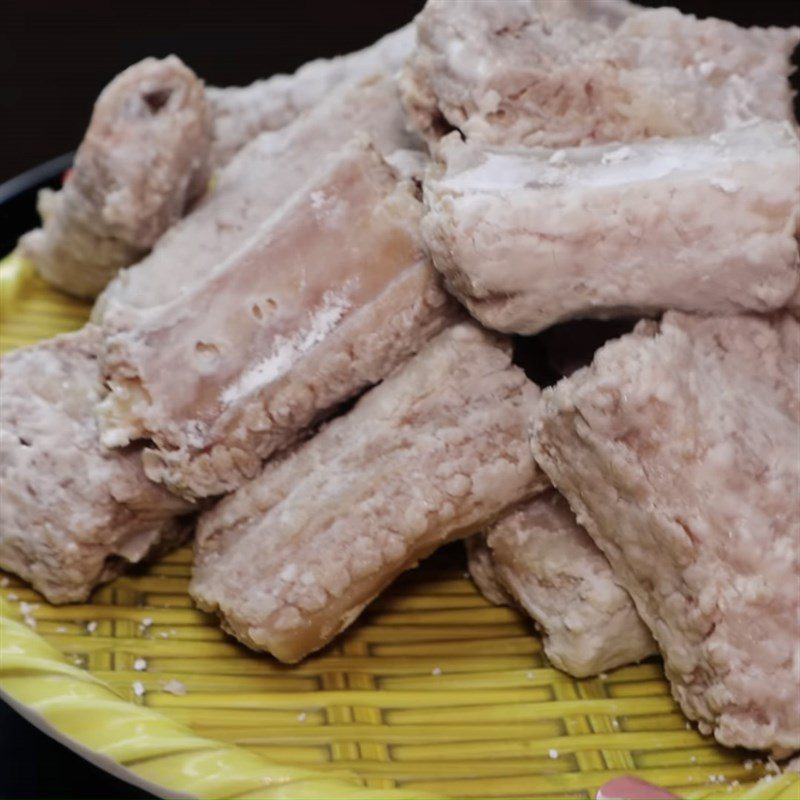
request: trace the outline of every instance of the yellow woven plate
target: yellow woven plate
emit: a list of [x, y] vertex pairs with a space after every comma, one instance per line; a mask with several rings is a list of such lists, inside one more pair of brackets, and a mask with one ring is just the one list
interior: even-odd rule
[[[800, 777], [784, 776], [753, 783], [765, 775], [765, 766], [741, 752], [726, 751], [688, 726], [671, 697], [659, 661], [621, 669], [601, 678], [576, 681], [550, 667], [528, 622], [515, 611], [488, 606], [465, 577], [459, 549], [449, 549], [409, 574], [370, 607], [357, 624], [322, 653], [292, 668], [251, 652], [224, 635], [211, 617], [194, 609], [186, 592], [192, 553], [188, 547], [99, 589], [88, 604], [53, 607], [12, 576], [3, 577], [0, 610], [0, 678], [5, 696], [34, 721], [104, 767], [124, 766], [128, 778], [165, 796], [244, 797], [562, 797], [589, 798], [610, 778], [630, 772], [685, 796], [787, 798], [800, 797]], [[10, 258], [0, 265], [0, 348], [8, 350], [82, 325], [89, 308], [46, 287], [21, 260]]]

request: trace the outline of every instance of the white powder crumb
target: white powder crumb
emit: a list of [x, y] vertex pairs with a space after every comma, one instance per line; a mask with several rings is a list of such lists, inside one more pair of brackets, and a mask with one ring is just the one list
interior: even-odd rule
[[697, 764], [697, 757], [693, 755], [694, 756], [691, 756], [689, 760], [691, 764]]
[[611, 721], [611, 725], [614, 730], [619, 730], [620, 728], [620, 724], [618, 720], [616, 719], [612, 719]]
[[708, 61], [704, 61], [699, 64], [697, 68], [699, 73], [703, 77], [709, 77], [714, 70], [716, 66], [714, 62]]
[[765, 770], [769, 773], [775, 774], [776, 775], [781, 773], [781, 767], [776, 763], [772, 757], [768, 757], [767, 761], [765, 765]]
[[158, 637], [161, 638], [165, 639], [169, 638], [169, 634], [166, 632], [160, 632], [159, 634], [158, 632]]
[[750, 771], [753, 769], [754, 763], [752, 760], [748, 759], [743, 762], [743, 766], [746, 771]]
[[93, 634], [97, 630], [98, 624], [96, 621], [91, 621], [86, 624], [86, 629], [89, 634]]
[[692, 726], [690, 722], [686, 721], [684, 726], [685, 728], [685, 730], [690, 731], [692, 730]]
[[18, 600], [18, 596], [16, 594], [12, 592], [7, 595], [7, 599], [12, 602], [14, 602]]
[[602, 672], [600, 674], [599, 672], [598, 678], [603, 681], [607, 680], [609, 674]]
[[4, 576], [0, 579], [0, 587], [5, 588], [9, 586], [10, 582], [8, 577]]
[[535, 676], [535, 672], [531, 670], [526, 673], [526, 678], [529, 680], [533, 680]]
[[549, 758], [554, 760], [559, 758], [559, 754], [558, 750], [554, 749], [550, 749], [548, 752]]
[[146, 659], [139, 657], [141, 658], [136, 658], [133, 664], [133, 669], [137, 671], [143, 671], [147, 669], [147, 663]]
[[602, 156], [601, 162], [604, 164], [611, 164], [618, 163], [627, 159], [633, 155], [633, 151], [629, 146], [624, 146], [613, 151], [606, 153]]
[[142, 697], [145, 693], [145, 687], [143, 683], [139, 681], [132, 682], [132, 688], [134, 693], [136, 697]]
[[187, 688], [184, 683], [176, 679], [171, 679], [164, 684], [163, 687], [164, 691], [175, 696], [185, 696], [187, 693]]
[[549, 159], [549, 164], [557, 164], [562, 163], [565, 159], [566, 155], [564, 150], [558, 150], [553, 153]]
[[442, 673], [442, 669], [437, 666], [432, 669], [431, 675], [436, 676], [440, 676]]
[[65, 633], [68, 631], [67, 630], [66, 626], [60, 625], [56, 627], [56, 633]]
[[22, 600], [19, 604], [19, 609], [23, 616], [30, 616], [34, 610], [40, 606], [37, 604], [30, 604]]
[[25, 615], [23, 618], [24, 623], [34, 630], [37, 626], [37, 622], [33, 617], [29, 615]]
[[737, 780], [735, 779], [731, 782], [730, 787], [733, 788], [738, 787], [740, 784], [741, 783]]
[[302, 712], [297, 715], [297, 719], [299, 722], [303, 722], [306, 720], [307, 716], [306, 712]]
[[151, 626], [152, 626], [153, 622], [152, 618], [147, 617], [142, 620], [140, 624], [140, 629], [145, 630]]
[[768, 784], [772, 782], [775, 776], [771, 775], [766, 775], [763, 779], [764, 782]]
[[730, 179], [724, 178], [715, 178], [710, 180], [710, 185], [714, 188], [720, 189], [722, 191], [727, 194], [733, 194], [739, 191], [741, 187], [738, 183]]

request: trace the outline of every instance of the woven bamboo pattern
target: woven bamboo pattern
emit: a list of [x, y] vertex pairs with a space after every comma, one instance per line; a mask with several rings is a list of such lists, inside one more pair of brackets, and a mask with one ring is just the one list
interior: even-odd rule
[[[195, 609], [187, 593], [192, 551], [187, 547], [98, 589], [87, 604], [53, 607], [12, 575], [2, 578], [0, 677], [8, 695], [38, 711], [57, 729], [168, 790], [203, 797], [327, 797], [402, 796], [590, 798], [611, 777], [632, 773], [684, 796], [785, 798], [800, 797], [800, 777], [765, 777], [768, 766], [747, 753], [723, 749], [688, 725], [672, 698], [658, 659], [579, 681], [550, 667], [529, 621], [513, 610], [489, 606], [468, 580], [461, 548], [452, 545], [404, 576], [329, 648], [292, 667], [246, 649], [220, 631], [214, 618]], [[90, 308], [49, 288], [18, 258], [0, 264], [0, 349], [9, 350], [82, 325]], [[87, 692], [78, 721], [64, 712], [64, 703]]]

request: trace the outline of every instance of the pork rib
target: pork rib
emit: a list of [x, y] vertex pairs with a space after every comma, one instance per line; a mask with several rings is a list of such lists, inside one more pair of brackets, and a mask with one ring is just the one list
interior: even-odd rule
[[591, 365], [546, 391], [533, 426], [533, 451], [537, 461], [568, 500], [579, 521], [602, 550], [660, 646], [674, 694], [686, 714], [725, 745], [772, 750], [779, 756], [800, 749], [800, 592], [800, 393], [800, 323], [789, 315], [701, 318], [670, 312], [661, 323], [642, 322], [635, 332], [601, 348]]
[[261, 460], [293, 441], [304, 429], [339, 404], [380, 379], [456, 318], [457, 305], [446, 295], [425, 255], [418, 233], [421, 208], [410, 182], [400, 181], [367, 142], [355, 140], [318, 167], [318, 173], [263, 225], [259, 232], [223, 262], [205, 280], [171, 303], [139, 311], [117, 307], [107, 310], [105, 369], [111, 391], [100, 407], [104, 444], [121, 447], [138, 438], [151, 438], [156, 446], [143, 455], [147, 475], [188, 497], [207, 496], [233, 490], [257, 473]]
[[701, 20], [671, 8], [642, 9], [630, 3], [589, 0], [487, 0], [457, 3], [450, 0], [429, 0], [416, 21], [418, 43], [403, 73], [402, 89], [411, 124], [431, 142], [456, 127], [470, 140], [492, 144], [561, 147], [662, 136], [710, 133], [751, 119], [792, 120], [789, 56], [800, 39], [800, 28], [744, 28], [714, 18]]
[[188, 514], [193, 507], [144, 478], [138, 451], [110, 453], [101, 447], [93, 410], [101, 392], [98, 359], [100, 332], [94, 325], [6, 355], [0, 362], [0, 525], [0, 565], [29, 581], [53, 604], [86, 600], [93, 587], [118, 575], [125, 566], [176, 544], [188, 533]]
[[667, 308], [710, 313], [735, 313], [741, 310], [767, 311], [786, 305], [800, 280], [795, 236], [800, 218], [800, 159], [797, 136], [788, 123], [764, 122], [706, 136], [550, 151], [541, 149], [503, 150], [463, 143], [456, 133], [442, 141], [441, 154], [445, 166], [430, 171], [425, 184], [426, 216], [422, 227], [436, 266], [444, 273], [449, 287], [484, 325], [506, 332], [534, 333], [567, 318], [654, 314]]
[[338, 90], [294, 123], [279, 131], [263, 133], [239, 153], [215, 178], [215, 186], [197, 207], [162, 238], [150, 255], [118, 276], [99, 299], [93, 314], [94, 321], [101, 320], [107, 307], [113, 303], [137, 307], [147, 307], [165, 303], [184, 295], [194, 286], [203, 281], [211, 270], [255, 234], [262, 223], [286, 201], [317, 169], [322, 158], [337, 150], [359, 132], [370, 136], [384, 155], [414, 144], [405, 130], [396, 84], [390, 79], [379, 76]]
[[139, 259], [205, 189], [208, 182], [212, 121], [202, 82], [174, 55], [161, 60], [148, 58], [122, 72], [104, 89], [97, 101], [88, 130], [77, 153], [71, 177], [60, 191], [43, 190], [39, 198], [39, 210], [44, 226], [25, 235], [20, 242], [21, 251], [34, 262], [43, 278], [68, 292], [83, 297], [95, 297], [119, 269]]
[[260, 476], [224, 500], [200, 519], [191, 593], [201, 607], [220, 614], [224, 628], [255, 649], [267, 650], [283, 661], [293, 662], [318, 649], [353, 622], [367, 604], [397, 576], [444, 543], [482, 527], [506, 507], [541, 489], [543, 478], [535, 469], [526, 440], [528, 410], [539, 392], [512, 363], [509, 343], [466, 322], [443, 332], [379, 386], [367, 393], [348, 414], [335, 420], [292, 453], [268, 462]]
[[469, 539], [469, 563], [472, 576], [489, 601], [496, 602], [505, 594], [531, 616], [543, 632], [545, 653], [555, 666], [576, 677], [584, 677], [641, 660], [658, 651], [647, 628], [639, 617], [629, 595], [617, 582], [606, 559], [576, 520], [562, 496], [551, 489], [508, 512], [484, 533]]

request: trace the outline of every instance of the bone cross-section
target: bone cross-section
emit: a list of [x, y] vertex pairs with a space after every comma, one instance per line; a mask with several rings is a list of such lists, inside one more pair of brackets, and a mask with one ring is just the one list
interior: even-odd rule
[[533, 455], [571, 505], [579, 521], [605, 554], [618, 581], [627, 589], [661, 649], [672, 690], [687, 716], [726, 745], [768, 750], [782, 756], [800, 748], [800, 692], [797, 685], [800, 654], [800, 440], [800, 323], [789, 315], [704, 318], [670, 312], [661, 323], [643, 322], [633, 333], [602, 347], [591, 365], [545, 391], [533, 424]]
[[287, 200], [319, 167], [320, 161], [341, 147], [361, 131], [369, 136], [384, 156], [414, 143], [405, 130], [396, 86], [393, 80], [379, 76], [333, 92], [321, 103], [283, 130], [263, 133], [240, 152], [214, 179], [214, 185], [197, 207], [164, 236], [148, 256], [118, 276], [99, 299], [93, 312], [93, 319], [99, 322], [112, 302], [142, 308], [165, 303], [185, 294], [223, 260], [255, 234], [261, 224]]
[[416, 20], [417, 44], [403, 72], [402, 89], [411, 125], [432, 142], [455, 127], [470, 141], [507, 145], [575, 146], [583, 144], [705, 133], [737, 125], [749, 119], [793, 120], [790, 55], [800, 39], [800, 28], [741, 28], [730, 22], [684, 15], [672, 8], [643, 9], [631, 3], [602, 0], [482, 0], [478, 2], [429, 1]]
[[470, 572], [487, 599], [498, 604], [516, 604], [531, 616], [543, 633], [545, 653], [555, 666], [577, 677], [584, 677], [640, 660], [658, 651], [649, 631], [639, 617], [630, 596], [617, 582], [607, 560], [575, 518], [564, 498], [552, 489], [506, 513], [483, 534], [478, 534], [467, 541]]
[[84, 601], [95, 586], [116, 576], [125, 566], [177, 544], [189, 530], [185, 515], [192, 510], [191, 506], [145, 478], [138, 451], [109, 452], [100, 445], [94, 410], [101, 388], [98, 361], [100, 331], [90, 325], [83, 330], [10, 353], [0, 363], [0, 565], [27, 580], [52, 603]]
[[438, 335], [418, 354], [360, 400], [355, 407], [291, 453], [267, 463], [261, 475], [221, 502], [201, 520], [191, 592], [202, 608], [219, 612], [224, 628], [255, 649], [267, 650], [283, 661], [294, 662], [324, 645], [355, 620], [367, 604], [397, 576], [443, 544], [483, 527], [507, 507], [542, 489], [546, 482], [534, 466], [527, 442], [528, 412], [540, 393], [511, 360], [510, 342], [463, 322]]
[[147, 475], [185, 496], [209, 496], [234, 489], [256, 474], [262, 459], [295, 440], [302, 431], [340, 403], [379, 380], [453, 320], [458, 306], [443, 291], [418, 237], [421, 207], [410, 181], [401, 181], [367, 142], [355, 140], [319, 166], [317, 174], [264, 223], [257, 233], [191, 290], [172, 303], [138, 311], [115, 306], [106, 314], [105, 372], [111, 391], [100, 407], [104, 444], [118, 447], [138, 438], [150, 438], [156, 445], [143, 455]]
[[707, 136], [566, 149], [499, 149], [463, 143], [455, 133], [443, 140], [439, 153], [444, 164], [431, 168], [425, 182], [426, 215], [422, 228], [437, 268], [444, 273], [448, 285], [479, 321], [500, 331], [531, 334], [569, 318], [650, 315], [669, 308], [716, 314], [750, 310], [764, 312], [787, 305], [799, 282], [796, 235], [800, 215], [800, 154], [797, 136], [788, 123], [763, 122]]
[[96, 297], [118, 270], [141, 258], [170, 226], [182, 216], [189, 204], [205, 191], [209, 176], [212, 121], [202, 81], [174, 55], [162, 60], [147, 58], [118, 75], [100, 95], [68, 181], [61, 191], [43, 190], [38, 200], [43, 226], [21, 238], [21, 251], [33, 260], [41, 275], [48, 281], [77, 296]]

